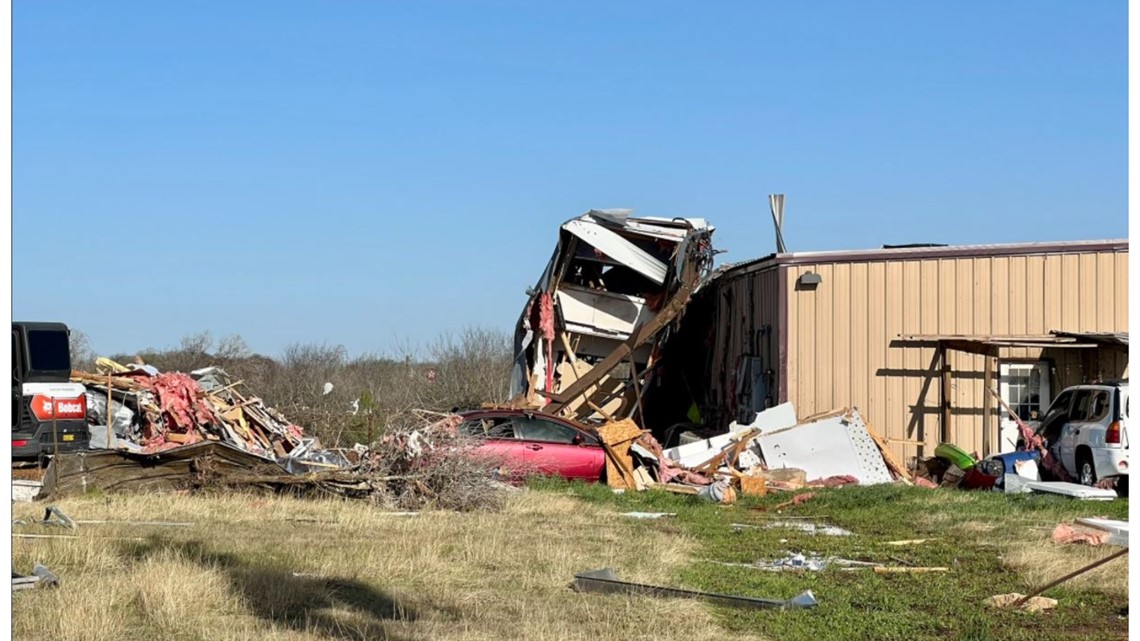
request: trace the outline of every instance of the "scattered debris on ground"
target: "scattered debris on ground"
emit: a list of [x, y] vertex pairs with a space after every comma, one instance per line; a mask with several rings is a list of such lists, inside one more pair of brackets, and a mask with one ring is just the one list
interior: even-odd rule
[[1109, 531], [1078, 528], [1075, 528], [1068, 524], [1060, 523], [1054, 529], [1051, 536], [1052, 541], [1056, 544], [1077, 544], [1081, 543], [1093, 546], [1099, 546], [1107, 542], [1112, 535]]
[[660, 597], [693, 598], [729, 606], [749, 608], [790, 609], [808, 608], [816, 606], [817, 602], [810, 590], [804, 592], [789, 600], [779, 600], [720, 594], [642, 584], [619, 580], [611, 567], [598, 570], [586, 571], [575, 574], [574, 587], [578, 592], [589, 592]]
[[1129, 541], [1129, 522], [1127, 521], [1103, 518], [1078, 518], [1075, 522], [1079, 525], [1096, 530], [1107, 532], [1110, 536], [1104, 541], [1109, 544], [1118, 546], [1128, 547]]
[[[256, 396], [242, 391], [242, 381], [233, 381], [219, 368], [209, 367], [186, 374], [136, 366], [132, 368], [100, 358], [103, 371], [93, 374], [74, 372], [71, 379], [87, 387], [91, 441], [104, 447], [53, 457], [45, 472], [38, 498], [97, 490], [117, 492], [241, 489], [261, 489], [294, 494], [361, 499], [405, 509], [419, 509], [426, 506], [460, 510], [498, 507], [501, 502], [501, 484], [493, 476], [497, 461], [471, 454], [478, 443], [458, 431], [460, 416], [415, 410], [386, 432], [377, 443], [346, 448], [327, 448]], [[112, 408], [110, 429], [107, 425], [107, 398]]]
[[15, 591], [37, 588], [54, 587], [59, 587], [60, 583], [59, 578], [46, 567], [40, 564], [37, 564], [33, 567], [31, 575], [21, 575], [13, 571], [12, 576], [12, 590]]
[[1038, 613], [1042, 611], [1052, 609], [1056, 607], [1059, 602], [1055, 599], [1037, 596], [1025, 600], [1025, 595], [1018, 593], [1010, 593], [989, 597], [986, 601], [986, 605], [997, 608], [1018, 608], [1030, 613]]
[[[762, 496], [772, 492], [896, 482], [910, 483], [906, 473], [890, 456], [855, 408], [838, 410], [798, 422], [792, 404], [785, 403], [756, 414], [752, 422], [747, 424], [732, 423], [726, 433], [664, 449], [649, 431], [641, 429], [632, 418], [605, 423], [596, 431], [605, 450], [607, 483], [617, 491], [657, 489], [690, 494], [715, 502], [732, 503], [741, 495]], [[769, 508], [777, 510], [809, 500], [815, 495], [809, 492], [795, 495], [788, 501]]]
[[22, 479], [14, 479], [12, 482], [12, 500], [15, 502], [31, 502], [40, 496], [42, 489], [42, 482]]
[[[833, 526], [793, 520], [779, 520], [766, 523], [761, 527], [768, 528], [781, 528], [798, 530], [813, 535], [818, 534], [828, 536], [849, 536], [853, 533], [845, 529]], [[736, 528], [739, 524], [733, 524]]]

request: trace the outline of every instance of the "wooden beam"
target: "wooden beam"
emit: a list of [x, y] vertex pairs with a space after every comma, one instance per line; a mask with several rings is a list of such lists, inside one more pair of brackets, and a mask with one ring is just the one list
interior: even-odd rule
[[906, 466], [895, 458], [882, 437], [876, 433], [870, 423], [864, 420], [864, 427], [878, 448], [889, 470], [905, 482], [910, 485], [910, 479]]
[[644, 424], [645, 419], [642, 401], [642, 395], [640, 386], [639, 377], [634, 360], [633, 354], [631, 353], [628, 360], [630, 371], [630, 376], [636, 399], [636, 407], [638, 419]]
[[996, 353], [999, 347], [990, 343], [976, 342], [961, 340], [947, 340], [939, 342], [940, 348], [980, 355], [988, 355]]
[[571, 401], [584, 394], [589, 388], [614, 369], [617, 365], [630, 356], [636, 348], [647, 342], [682, 312], [699, 280], [699, 274], [695, 273], [695, 257], [689, 257], [686, 263], [686, 273], [682, 276], [683, 284], [659, 313], [651, 320], [636, 327], [628, 339], [616, 348], [600, 362], [562, 392], [550, 396], [551, 402], [543, 409], [547, 412], [557, 414]]
[[923, 441], [908, 439], [884, 438], [882, 440], [887, 443], [920, 446], [924, 445]]
[[560, 331], [558, 334], [559, 339], [569, 360], [573, 364], [577, 360], [575, 352], [571, 346], [567, 335], [565, 331]]

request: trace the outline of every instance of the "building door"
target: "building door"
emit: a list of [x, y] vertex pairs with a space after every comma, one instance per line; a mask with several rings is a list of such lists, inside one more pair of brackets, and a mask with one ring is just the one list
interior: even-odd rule
[[[1051, 400], [1051, 393], [1049, 381], [1049, 366], [1047, 362], [1042, 361], [1035, 363], [1000, 363], [1000, 393], [1002, 398], [1021, 420], [1032, 425], [1041, 419]], [[997, 453], [1014, 452], [1020, 435], [1017, 423], [1002, 406], [1000, 410], [999, 439]]]

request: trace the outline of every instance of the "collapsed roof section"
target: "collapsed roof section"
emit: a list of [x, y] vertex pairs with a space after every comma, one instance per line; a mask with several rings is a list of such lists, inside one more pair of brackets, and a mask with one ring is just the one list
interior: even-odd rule
[[515, 342], [516, 364], [511, 387], [517, 403], [579, 420], [615, 420], [633, 416], [639, 405], [641, 387], [651, 374], [658, 347], [666, 336], [670, 323], [679, 318], [692, 293], [709, 275], [712, 264], [711, 226], [701, 218], [632, 217], [632, 210], [593, 210], [562, 224], [555, 252], [530, 296], [517, 327]]

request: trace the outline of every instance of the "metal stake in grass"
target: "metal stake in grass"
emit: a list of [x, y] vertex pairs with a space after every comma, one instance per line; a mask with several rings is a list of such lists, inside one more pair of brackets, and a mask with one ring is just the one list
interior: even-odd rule
[[1051, 588], [1107, 563], [1128, 553], [1128, 547], [1123, 549], [1084, 567], [1062, 577], [1032, 592], [1028, 595], [1023, 597], [1013, 604], [1013, 608], [1018, 608], [1031, 598], [1038, 595]]

